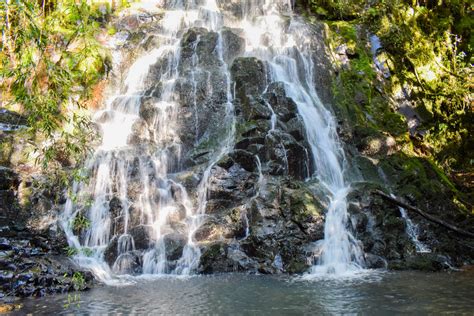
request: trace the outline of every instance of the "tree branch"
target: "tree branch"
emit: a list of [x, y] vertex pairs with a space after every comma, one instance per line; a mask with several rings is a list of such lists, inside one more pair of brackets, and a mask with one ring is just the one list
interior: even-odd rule
[[461, 235], [469, 237], [474, 238], [474, 233], [469, 232], [459, 228], [458, 227], [444, 221], [425, 212], [420, 209], [413, 206], [409, 205], [378, 190], [374, 190], [373, 193], [380, 196], [385, 199], [393, 203], [406, 209], [417, 213], [430, 221], [438, 224]]

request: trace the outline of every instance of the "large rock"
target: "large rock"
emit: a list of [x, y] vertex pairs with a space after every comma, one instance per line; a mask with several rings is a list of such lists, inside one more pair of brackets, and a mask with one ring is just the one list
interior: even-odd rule
[[18, 174], [14, 171], [12, 169], [1, 166], [0, 167], [0, 190], [16, 190], [19, 184], [20, 183]]
[[265, 138], [265, 160], [271, 161], [272, 168], [270, 173], [273, 175], [290, 175], [298, 179], [303, 179], [309, 175], [310, 167], [310, 157], [308, 153], [309, 152], [304, 145], [296, 141], [294, 137], [286, 133], [279, 130], [274, 131]]
[[149, 248], [152, 241], [153, 228], [150, 226], [143, 225], [139, 225], [139, 226], [134, 227], [129, 230], [129, 234], [133, 237], [135, 248], [135, 249], [140, 250], [145, 250]]
[[275, 82], [270, 84], [264, 96], [265, 100], [269, 103], [275, 113], [281, 121], [286, 122], [295, 117], [298, 112], [296, 103], [292, 99], [287, 97], [286, 94], [284, 84], [281, 82]]
[[243, 108], [247, 99], [251, 96], [258, 96], [263, 92], [266, 86], [266, 70], [263, 62], [256, 58], [252, 57], [239, 57], [234, 60], [231, 69], [232, 78], [235, 83], [236, 94], [243, 104], [242, 103]]
[[168, 260], [178, 260], [182, 255], [184, 246], [187, 244], [187, 236], [180, 234], [176, 233], [172, 233], [164, 236], [164, 241], [166, 252], [167, 261]]
[[210, 180], [210, 185], [208, 193], [208, 204], [211, 205], [213, 201], [224, 201], [226, 204], [224, 208], [219, 207], [215, 207], [213, 211], [214, 212], [228, 208], [233, 205], [237, 205], [246, 199], [252, 197], [255, 193], [255, 189], [254, 185], [255, 179], [255, 175], [247, 171], [238, 165], [234, 164], [228, 170], [218, 167], [213, 168]]
[[221, 241], [217, 241], [203, 247], [198, 270], [200, 273], [207, 274], [226, 272], [252, 271], [257, 264], [242, 252], [235, 248], [235, 245], [230, 245]]
[[226, 62], [229, 63], [236, 57], [240, 55], [244, 52], [245, 48], [245, 40], [237, 34], [237, 30], [233, 30], [228, 28], [224, 28], [221, 33], [224, 48], [223, 57]]

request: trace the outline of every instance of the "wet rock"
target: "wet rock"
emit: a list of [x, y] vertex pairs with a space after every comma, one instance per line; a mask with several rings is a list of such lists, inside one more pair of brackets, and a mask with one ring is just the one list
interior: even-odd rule
[[394, 260], [389, 262], [389, 269], [396, 270], [407, 270], [405, 269], [413, 270], [430, 271], [432, 272], [439, 271], [445, 268], [446, 258], [442, 256], [435, 254], [418, 254], [407, 257], [403, 260]]
[[[205, 274], [217, 273], [222, 272], [231, 272], [242, 271], [243, 267], [239, 263], [240, 259], [236, 254], [229, 256], [229, 252], [233, 252], [229, 245], [225, 242], [217, 241], [206, 246], [201, 250], [202, 252], [201, 258], [198, 269], [200, 273]], [[235, 258], [239, 261], [234, 261]]]
[[243, 6], [242, 8], [243, 3], [240, 1], [219, 1], [219, 7], [220, 9], [230, 13], [234, 16], [239, 19], [243, 19]]
[[[0, 190], [0, 225], [8, 225], [16, 222], [19, 215], [14, 192], [10, 190]], [[12, 225], [15, 229], [14, 225], [24, 225], [23, 223], [19, 222]]]
[[71, 290], [76, 290], [72, 286], [74, 283], [74, 274], [78, 278], [80, 274], [84, 281], [83, 285], [79, 290], [87, 288], [93, 281], [92, 274], [82, 271], [69, 259], [52, 251], [49, 247], [37, 248], [30, 248], [34, 244], [55, 244], [47, 238], [40, 235], [33, 235], [28, 231], [24, 231], [21, 240], [13, 236], [9, 241], [13, 250], [9, 251], [8, 255], [1, 257], [0, 262], [0, 286], [3, 292], [15, 296], [39, 296], [47, 294], [60, 293]]
[[245, 40], [241, 37], [236, 34], [236, 30], [233, 30], [229, 28], [224, 28], [221, 32], [223, 42], [224, 50], [223, 56], [225, 61], [229, 63], [236, 57], [240, 55], [244, 52], [245, 46]]
[[324, 238], [324, 223], [323, 212], [324, 208], [320, 201], [306, 188], [301, 185], [299, 187], [293, 188], [284, 188], [282, 194], [282, 201], [285, 214], [306, 234], [311, 235], [311, 240], [318, 240]]
[[383, 183], [383, 179], [381, 179], [380, 174], [380, 172], [373, 160], [367, 157], [360, 156], [356, 156], [353, 160], [353, 162], [367, 181], [377, 182], [379, 183]]
[[230, 154], [230, 156], [234, 162], [238, 163], [241, 166], [247, 171], [249, 172], [253, 172], [255, 170], [256, 166], [256, 160], [254, 155], [244, 150], [240, 150], [239, 149], [232, 151]]
[[118, 255], [118, 236], [114, 236], [109, 242], [104, 252], [104, 260], [111, 266], [113, 265]]
[[235, 87], [237, 96], [244, 104], [248, 97], [249, 96], [258, 96], [264, 91], [266, 82], [266, 71], [263, 62], [253, 57], [240, 57], [235, 59], [231, 67], [231, 71], [232, 79], [235, 83]]
[[142, 100], [140, 107], [139, 114], [142, 119], [148, 124], [152, 126], [156, 117], [159, 113], [159, 109], [156, 107], [156, 103], [160, 100], [158, 98], [152, 97], [144, 97]]
[[0, 190], [16, 190], [19, 184], [20, 184], [18, 176], [13, 170], [2, 166], [0, 166]]
[[185, 206], [181, 204], [180, 204], [176, 206], [168, 216], [168, 222], [170, 223], [174, 223], [179, 222], [185, 219], [187, 214], [187, 212]]
[[15, 126], [26, 125], [27, 123], [27, 119], [25, 116], [21, 115], [18, 113], [3, 108], [1, 109], [0, 110], [0, 124], [6, 124]]
[[145, 120], [136, 120], [133, 124], [132, 126], [132, 130], [128, 140], [128, 144], [132, 145], [136, 145], [143, 144], [150, 140], [150, 135], [148, 131], [148, 126]]
[[164, 237], [164, 241], [166, 252], [167, 261], [168, 260], [178, 260], [182, 255], [184, 246], [187, 244], [187, 236], [181, 234], [173, 233], [165, 236]]
[[114, 196], [109, 202], [109, 211], [111, 214], [112, 218], [117, 217], [121, 214], [122, 210], [122, 203], [120, 199], [118, 197]]
[[291, 136], [297, 141], [300, 142], [305, 140], [305, 134], [306, 136], [305, 128], [304, 124], [302, 120], [299, 116], [295, 116], [295, 117], [286, 122], [286, 129]]
[[11, 250], [12, 248], [12, 247], [8, 239], [4, 238], [0, 238], [0, 251]]
[[259, 265], [257, 261], [249, 257], [242, 251], [239, 248], [235, 247], [229, 247], [227, 254], [227, 257], [234, 263], [232, 268], [235, 270], [242, 271], [252, 272], [256, 273], [258, 271]]
[[273, 175], [290, 175], [298, 179], [303, 179], [308, 175], [309, 167], [309, 160], [308, 151], [305, 146], [299, 143], [290, 135], [281, 131], [275, 131], [265, 139], [266, 159], [272, 162], [272, 167], [270, 173]]
[[0, 286], [3, 286], [5, 284], [9, 284], [14, 278], [14, 277], [13, 273], [9, 272], [2, 271], [4, 272], [0, 273]]
[[237, 109], [242, 111], [243, 116], [247, 121], [262, 120], [270, 120], [272, 114], [270, 110], [261, 99], [255, 99], [251, 96], [247, 99], [246, 103], [242, 104], [242, 108]]
[[358, 232], [361, 233], [365, 232], [367, 228], [368, 220], [367, 215], [363, 213], [355, 213], [354, 215], [350, 216], [350, 218], [352, 225], [353, 230]]
[[238, 165], [234, 165], [227, 170], [216, 166], [212, 171], [210, 182], [210, 187], [208, 192], [209, 202], [213, 200], [226, 200], [232, 204], [236, 205], [245, 199], [254, 195], [255, 191], [253, 183], [255, 176]]
[[221, 237], [221, 228], [218, 222], [215, 220], [209, 219], [211, 220], [208, 220], [199, 227], [194, 234], [194, 239], [197, 241], [207, 241], [214, 240], [220, 237]]
[[226, 155], [220, 159], [216, 164], [218, 166], [224, 169], [228, 169], [233, 166], [234, 162], [235, 163], [233, 159], [228, 155]]
[[265, 137], [246, 137], [237, 142], [234, 147], [237, 149], [241, 149], [249, 151], [254, 154], [256, 153], [252, 152], [252, 148], [256, 148], [255, 145], [259, 145], [263, 146], [265, 142]]
[[383, 269], [387, 268], [387, 261], [383, 258], [381, 256], [373, 255], [375, 254], [366, 253], [365, 256], [365, 263], [367, 268], [374, 269]]
[[270, 104], [273, 110], [280, 120], [287, 123], [290, 119], [295, 118], [298, 112], [296, 103], [292, 99], [287, 97], [286, 94], [284, 84], [281, 82], [275, 82], [270, 84], [264, 96], [265, 100]]
[[124, 274], [138, 274], [142, 272], [142, 266], [141, 253], [136, 251], [128, 251], [128, 252], [120, 254], [115, 261], [112, 268], [115, 273]]
[[135, 227], [134, 227], [129, 230], [129, 233], [133, 238], [136, 250], [144, 250], [149, 248], [151, 242], [151, 238], [153, 231], [152, 226], [140, 225]]

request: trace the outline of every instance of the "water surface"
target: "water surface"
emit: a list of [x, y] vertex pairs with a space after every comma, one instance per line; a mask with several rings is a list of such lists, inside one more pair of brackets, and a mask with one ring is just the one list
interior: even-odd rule
[[472, 315], [474, 310], [474, 273], [455, 273], [385, 272], [366, 275], [358, 278], [333, 280], [323, 279], [308, 281], [287, 277], [263, 276], [235, 274], [178, 278], [171, 277], [150, 279], [137, 279], [135, 285], [118, 287], [101, 286], [87, 292], [80, 293], [79, 301], [66, 307], [68, 295], [61, 295], [24, 301], [24, 307], [19, 313], [31, 312], [45, 314], [102, 314], [106, 313], [167, 314], [252, 314], [265, 315], [358, 313], [365, 314], [431, 314], [448, 313]]

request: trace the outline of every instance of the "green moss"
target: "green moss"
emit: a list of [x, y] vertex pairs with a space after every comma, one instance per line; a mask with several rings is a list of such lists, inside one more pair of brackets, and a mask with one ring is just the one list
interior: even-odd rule
[[117, 29], [113, 26], [109, 26], [107, 29], [107, 31], [108, 35], [112, 35], [111, 36], [116, 34], [117, 33]]
[[425, 160], [428, 162], [432, 169], [437, 175], [439, 179], [443, 182], [443, 184], [450, 188], [453, 192], [459, 192], [454, 185], [449, 179], [446, 175], [435, 163], [435, 162], [430, 159]]
[[239, 121], [236, 125], [236, 132], [238, 136], [240, 136], [254, 130], [258, 129], [259, 126], [258, 125], [256, 121], [252, 120], [246, 121], [248, 120], [242, 120], [244, 121]]
[[10, 158], [13, 152], [13, 147], [10, 138], [1, 138], [0, 141], [0, 165], [7, 166], [10, 164]]
[[[338, 78], [332, 83], [335, 100], [334, 109], [340, 120], [351, 130], [366, 128], [375, 130], [382, 134], [394, 136], [398, 144], [411, 156], [417, 156], [421, 153], [431, 162], [436, 181], [455, 193], [469, 190], [469, 184], [463, 186], [461, 181], [451, 182], [445, 174], [456, 170], [469, 175], [474, 168], [473, 134], [469, 132], [474, 129], [473, 112], [469, 103], [473, 83], [465, 79], [470, 77], [474, 43], [471, 30], [474, 23], [470, 15], [473, 7], [468, 0], [453, 1], [437, 5], [429, 2], [385, 1], [366, 2], [337, 0], [300, 0], [301, 4], [327, 22], [327, 44], [333, 51], [344, 43], [349, 51], [349, 67], [335, 63], [338, 68]], [[418, 131], [425, 131], [422, 141], [409, 139], [405, 118], [394, 111], [396, 107], [389, 100], [401, 93], [403, 87], [422, 121]], [[376, 78], [366, 36], [368, 32], [380, 37], [384, 51], [378, 58], [389, 67], [391, 75], [389, 80], [380, 80]]]
[[[349, 42], [349, 45], [356, 45], [358, 39], [357, 32], [355, 25], [353, 22], [341, 21], [328, 21], [327, 23], [331, 29], [335, 32], [347, 42]], [[340, 44], [342, 43], [341, 41]]]
[[320, 217], [323, 212], [323, 207], [320, 202], [313, 194], [305, 185], [300, 183], [294, 182], [292, 184], [292, 188], [285, 188], [282, 196], [283, 200], [283, 204], [285, 209], [289, 210], [289, 215], [293, 221], [300, 223], [308, 222], [308, 219]]
[[307, 271], [308, 267], [308, 265], [303, 261], [295, 259], [296, 260], [291, 260], [286, 266], [286, 271], [291, 274], [303, 273], [303, 272]]
[[406, 133], [407, 127], [404, 118], [393, 110], [391, 104], [386, 100], [390, 99], [382, 94], [374, 88], [378, 83], [371, 53], [367, 46], [367, 38], [358, 34], [356, 22], [339, 21], [335, 22], [328, 22], [328, 45], [334, 49], [339, 46], [345, 44], [352, 53], [349, 65], [350, 69], [345, 68], [341, 68], [338, 76], [333, 82], [333, 91], [335, 98], [335, 113], [352, 127], [357, 126], [362, 126], [376, 130], [381, 132], [385, 131], [392, 135], [397, 136]]

